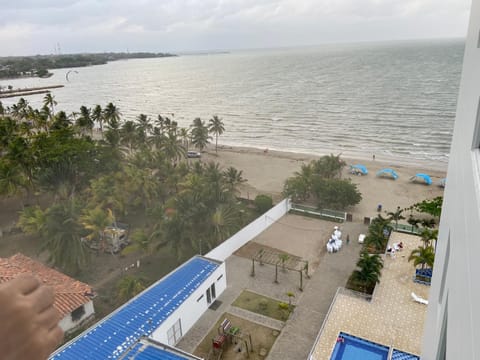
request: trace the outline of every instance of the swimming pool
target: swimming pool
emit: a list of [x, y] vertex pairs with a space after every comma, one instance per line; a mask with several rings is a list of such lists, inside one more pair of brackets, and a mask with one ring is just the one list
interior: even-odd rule
[[377, 344], [342, 332], [338, 336], [343, 338], [344, 342], [337, 342], [331, 357], [330, 360], [387, 360], [389, 351], [389, 347]]
[[[343, 338], [343, 342], [337, 342], [331, 356], [330, 360], [388, 360], [389, 348], [390, 347], [382, 345], [342, 332], [340, 332], [339, 337]], [[404, 352], [397, 349], [393, 349], [392, 354], [392, 360], [420, 360], [419, 356]]]

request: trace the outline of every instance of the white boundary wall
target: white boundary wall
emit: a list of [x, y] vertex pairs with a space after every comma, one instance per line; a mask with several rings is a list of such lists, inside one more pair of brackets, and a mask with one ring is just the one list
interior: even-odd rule
[[261, 233], [286, 214], [291, 208], [291, 204], [290, 199], [286, 198], [271, 209], [262, 215], [218, 246], [204, 256], [223, 262], [237, 250], [251, 240]]
[[[223, 262], [209, 277], [202, 282], [202, 283], [193, 293], [189, 294], [187, 299], [171, 314], [167, 318], [150, 336], [154, 340], [168, 345], [168, 338], [167, 331], [180, 319], [181, 321], [182, 337], [186, 334], [211, 305], [207, 303], [206, 290], [215, 284], [216, 297], [212, 301], [212, 302], [222, 294], [226, 288], [226, 268]], [[171, 347], [177, 344], [169, 344]]]

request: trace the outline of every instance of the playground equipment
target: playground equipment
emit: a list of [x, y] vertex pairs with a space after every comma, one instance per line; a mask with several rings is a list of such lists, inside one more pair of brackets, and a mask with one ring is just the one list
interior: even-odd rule
[[235, 349], [235, 351], [241, 352], [244, 348], [249, 359], [250, 354], [253, 350], [251, 335], [247, 333], [243, 334], [239, 327], [232, 326], [231, 321], [225, 318], [219, 326], [218, 329], [218, 333], [212, 341], [212, 347], [208, 355], [207, 360], [220, 360], [223, 354], [227, 349], [229, 345], [238, 345]]

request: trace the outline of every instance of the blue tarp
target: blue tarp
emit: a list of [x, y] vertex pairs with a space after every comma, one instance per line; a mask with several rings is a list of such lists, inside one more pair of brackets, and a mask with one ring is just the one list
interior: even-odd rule
[[387, 168], [383, 169], [379, 170], [376, 175], [379, 176], [389, 176], [393, 178], [395, 181], [398, 177], [398, 175], [393, 169]]
[[358, 164], [354, 165], [351, 165], [350, 168], [350, 172], [354, 174], [359, 174], [364, 175], [368, 174], [368, 170], [367, 169], [364, 165]]
[[426, 183], [424, 184], [431, 185], [432, 183], [432, 181], [429, 175], [422, 173], [417, 173], [417, 174], [410, 179], [410, 180], [415, 181], [422, 181]]

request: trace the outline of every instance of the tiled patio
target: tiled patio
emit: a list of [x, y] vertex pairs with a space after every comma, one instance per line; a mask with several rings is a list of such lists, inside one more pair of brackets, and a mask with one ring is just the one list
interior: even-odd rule
[[424, 323], [426, 315], [427, 306], [414, 302], [411, 296], [412, 292], [423, 298], [428, 299], [429, 286], [413, 283], [412, 278], [415, 272], [412, 262], [407, 261], [410, 252], [422, 244], [418, 237], [399, 233], [393, 233], [390, 240], [390, 244], [402, 241], [405, 248], [393, 258], [386, 256], [380, 284], [376, 288], [373, 300], [369, 302], [361, 297], [353, 295], [346, 291], [339, 291], [318, 341], [312, 353], [312, 359], [319, 360], [329, 359], [339, 333], [341, 331], [382, 344], [415, 354], [420, 354], [422, 341]]

